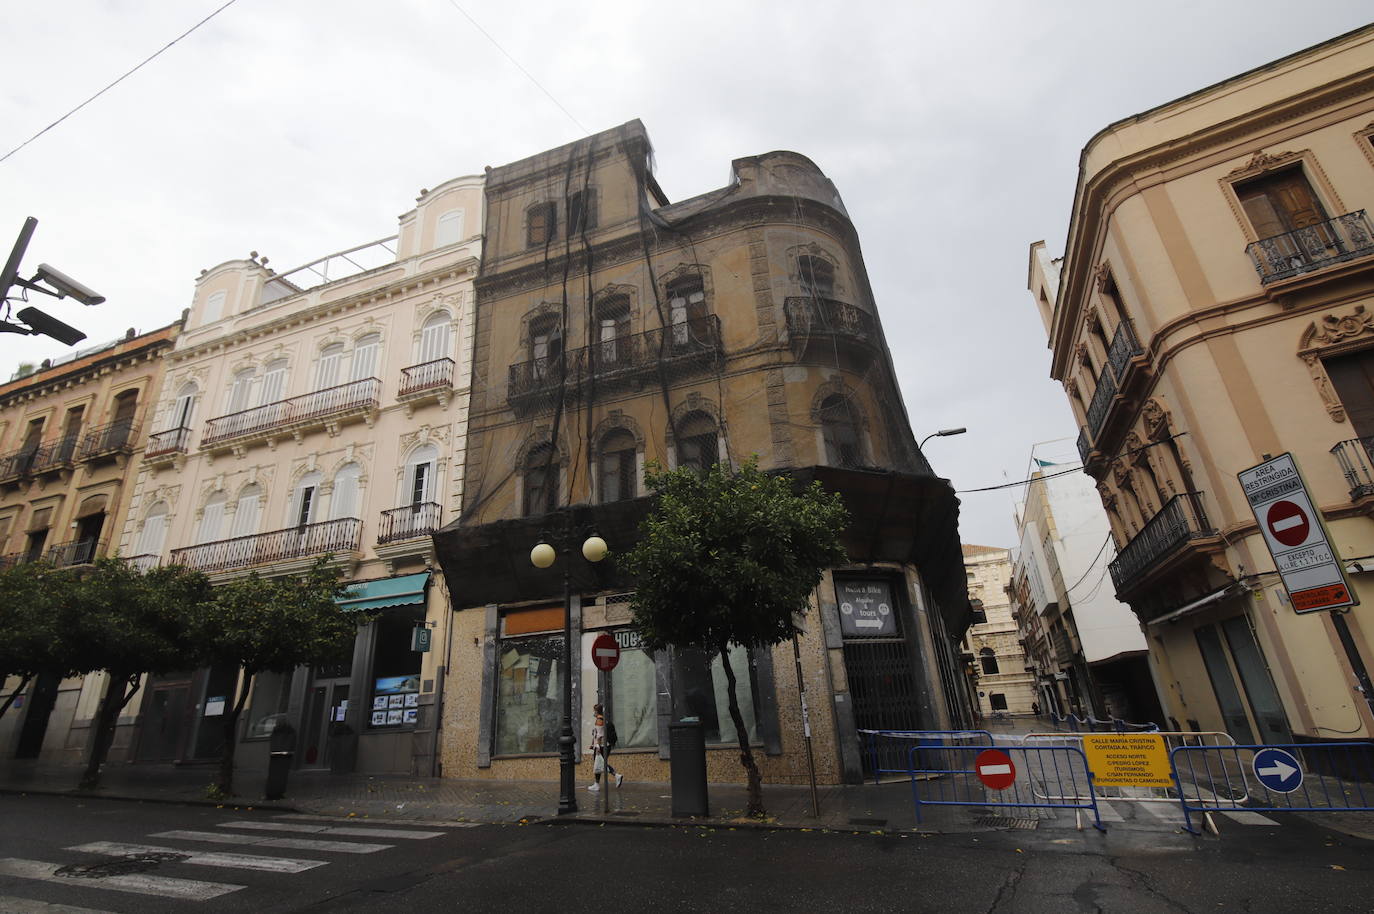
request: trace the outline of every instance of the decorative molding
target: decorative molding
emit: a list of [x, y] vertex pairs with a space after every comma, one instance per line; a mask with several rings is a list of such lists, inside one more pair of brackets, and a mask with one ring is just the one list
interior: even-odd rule
[[1234, 185], [1279, 168], [1297, 165], [1303, 172], [1318, 199], [1328, 211], [1337, 214], [1346, 212], [1343, 202], [1319, 161], [1309, 148], [1272, 155], [1257, 151], [1246, 164], [1238, 167], [1217, 181], [1237, 223], [1240, 227], [1248, 244], [1260, 240], [1242, 206]]
[[1234, 169], [1226, 176], [1232, 180], [1249, 177], [1285, 165], [1291, 164], [1301, 157], [1302, 153], [1289, 151], [1272, 155], [1262, 151], [1256, 151], [1248, 162]]
[[619, 409], [611, 409], [608, 414], [595, 428], [592, 434], [593, 447], [599, 452], [599, 444], [608, 433], [617, 430], [627, 431], [634, 436], [636, 450], [641, 453], [645, 450], [646, 438], [639, 424], [633, 417], [626, 415]]
[[1309, 325], [1300, 339], [1299, 348], [1300, 353], [1313, 348], [1331, 346], [1346, 339], [1374, 332], [1374, 313], [1369, 313], [1363, 305], [1357, 305], [1351, 314], [1342, 316], [1332, 313], [1324, 315]]
[[1322, 358], [1367, 349], [1372, 342], [1367, 338], [1374, 335], [1374, 313], [1369, 312], [1364, 305], [1357, 305], [1351, 313], [1343, 316], [1332, 313], [1325, 314], [1308, 326], [1300, 337], [1297, 354], [1306, 366], [1323, 406], [1334, 423], [1342, 423], [1347, 420], [1345, 409], [1334, 389]]
[[1154, 442], [1169, 437], [1172, 424], [1170, 413], [1160, 401], [1159, 398], [1150, 398], [1141, 406], [1141, 416], [1144, 422], [1147, 437]]

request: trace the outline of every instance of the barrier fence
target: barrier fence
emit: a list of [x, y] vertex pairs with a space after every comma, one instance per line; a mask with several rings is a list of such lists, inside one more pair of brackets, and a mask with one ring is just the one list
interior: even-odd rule
[[1052, 711], [1048, 713], [1049, 721], [1057, 727], [1061, 727], [1073, 732], [1151, 732], [1159, 730], [1155, 723], [1139, 723], [1129, 722], [1119, 718], [1099, 719], [1092, 715], [1081, 717], [1072, 713], [1061, 716]]
[[1170, 758], [1188, 831], [1201, 834], [1193, 824], [1193, 814], [1200, 813], [1210, 825], [1210, 812], [1253, 811], [1374, 811], [1374, 742], [1348, 742], [1319, 744], [1203, 746], [1178, 746], [1171, 751]]
[[[1104, 764], [1110, 765], [1114, 754], [1131, 772], [1114, 779], [1104, 779], [1100, 771], [1093, 784], [1095, 799], [1134, 803], [1179, 803], [1177, 779], [1168, 754], [1178, 747], [1230, 748], [1236, 745], [1229, 733], [1218, 731], [1152, 731], [1135, 733], [1110, 733], [1092, 734], [1043, 732], [1022, 735], [1023, 742], [1040, 745], [1066, 745], [1084, 749], [1086, 739], [1095, 743], [1084, 754], [1093, 757], [1102, 754]], [[1208, 778], [1205, 771], [1197, 773], [1201, 780], [1193, 784], [1198, 788], [1230, 796], [1237, 802], [1248, 800], [1243, 781], [1224, 782]], [[1127, 742], [1117, 746], [1102, 745], [1113, 738], [1139, 737], [1132, 746]], [[1051, 800], [1071, 799], [1082, 800], [1081, 796], [1068, 797], [1048, 795]], [[1241, 791], [1233, 795], [1226, 792], [1237, 788]], [[1154, 783], [1146, 782], [1152, 774]]]
[[[916, 821], [921, 823], [923, 806], [956, 806], [1021, 809], [1030, 808], [1069, 809], [1092, 812], [1094, 827], [1105, 832], [1092, 785], [1093, 778], [1082, 750], [1071, 746], [993, 746], [990, 741], [983, 745], [943, 745], [933, 753], [915, 745], [908, 750], [908, 764]], [[1046, 797], [1050, 794], [1082, 799], [1051, 800]]]
[[875, 784], [880, 783], [881, 775], [909, 775], [910, 750], [917, 749], [932, 751], [944, 746], [973, 743], [990, 745], [994, 738], [987, 730], [966, 730], [946, 731], [924, 730], [885, 730], [859, 729], [859, 733], [865, 744], [865, 750], [869, 763], [869, 768]]

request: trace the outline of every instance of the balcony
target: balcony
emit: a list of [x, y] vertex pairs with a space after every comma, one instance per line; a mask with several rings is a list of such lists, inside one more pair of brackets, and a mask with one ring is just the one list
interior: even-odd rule
[[129, 566], [142, 573], [146, 573], [151, 570], [160, 566], [161, 562], [161, 556], [156, 554], [140, 554], [142, 555], [130, 556], [122, 559]]
[[666, 331], [661, 328], [595, 343], [591, 346], [567, 351], [566, 356], [552, 355], [511, 365], [509, 369], [508, 401], [517, 411], [535, 411], [552, 406], [560, 389], [561, 374], [565, 363], [568, 383], [563, 395], [571, 401], [593, 387], [602, 392], [616, 387], [641, 385], [658, 379], [661, 366], [665, 381], [671, 383], [684, 376], [717, 368], [723, 353], [719, 319], [715, 314], [704, 317], [671, 325]]
[[46, 560], [59, 567], [66, 567], [90, 564], [103, 550], [104, 544], [92, 539], [86, 539], [77, 541], [71, 541], [50, 546], [45, 555]]
[[171, 562], [211, 574], [300, 559], [313, 560], [325, 554], [353, 553], [359, 550], [362, 520], [355, 518], [346, 518], [240, 537], [171, 550]]
[[333, 427], [347, 418], [362, 418], [369, 421], [379, 404], [381, 382], [375, 377], [340, 385], [316, 392], [260, 406], [208, 420], [201, 441], [202, 449], [223, 449], [256, 441], [288, 436], [299, 436], [306, 430], [317, 427]]
[[1086, 466], [1092, 453], [1092, 449], [1086, 428], [1080, 428], [1080, 433], [1077, 439], [1077, 447], [1081, 462]]
[[1374, 230], [1364, 210], [1359, 210], [1251, 243], [1246, 248], [1262, 284], [1272, 283], [1366, 256], [1374, 253]]
[[75, 463], [76, 455], [80, 441], [80, 434], [71, 433], [40, 445], [34, 452], [29, 467], [30, 474], [38, 476], [72, 469]]
[[381, 545], [427, 537], [440, 527], [441, 505], [431, 502], [425, 502], [388, 510], [382, 512], [377, 543]]
[[80, 461], [95, 462], [114, 459], [120, 456], [127, 456], [132, 450], [138, 434], [138, 426], [130, 420], [122, 420], [90, 429], [83, 438], [77, 457]]
[[18, 484], [29, 474], [30, 468], [38, 449], [32, 445], [7, 454], [0, 456], [0, 484]]
[[169, 463], [179, 456], [184, 456], [188, 450], [191, 433], [191, 428], [183, 426], [150, 434], [144, 449], [144, 459], [151, 463]]
[[1104, 371], [1099, 380], [1094, 394], [1086, 412], [1087, 429], [1089, 434], [1094, 442], [1100, 440], [1103, 426], [1117, 393], [1117, 383], [1114, 375], [1108, 371]]
[[402, 369], [397, 399], [410, 405], [430, 399], [438, 400], [442, 405], [446, 405], [452, 394], [454, 382], [455, 364], [452, 359], [443, 358]]
[[800, 361], [821, 361], [832, 363], [840, 356], [863, 359], [868, 358], [873, 350], [881, 346], [881, 333], [876, 319], [873, 315], [850, 304], [830, 299], [803, 296], [785, 298], [784, 305], [788, 334], [795, 357]]
[[1374, 472], [1370, 469], [1374, 461], [1374, 437], [1365, 437], [1352, 439], [1340, 442], [1331, 449], [1331, 453], [1335, 458], [1345, 478], [1352, 503], [1374, 496]]
[[1110, 572], [1119, 596], [1133, 590], [1182, 551], [1189, 542], [1216, 538], [1217, 534], [1206, 516], [1201, 492], [1190, 492], [1175, 496], [1151, 519], [1110, 564]]

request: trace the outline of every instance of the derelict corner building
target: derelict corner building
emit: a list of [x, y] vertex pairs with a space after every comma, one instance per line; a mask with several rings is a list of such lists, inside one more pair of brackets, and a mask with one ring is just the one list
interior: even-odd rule
[[[634, 585], [616, 566], [614, 553], [628, 550], [652, 501], [644, 486], [644, 462], [703, 468], [758, 457], [759, 465], [842, 493], [853, 517], [845, 541], [852, 565], [829, 570], [818, 588], [795, 663], [791, 643], [771, 649], [734, 648], [741, 706], [766, 782], [801, 782], [806, 776], [797, 667], [804, 678], [819, 779], [829, 783], [858, 780], [865, 765], [858, 731], [863, 728], [942, 728], [967, 724], [968, 695], [955, 657], [970, 614], [957, 530], [957, 501], [948, 482], [933, 475], [910, 430], [853, 227], [835, 188], [809, 159], [787, 151], [736, 159], [728, 186], [671, 204], [652, 175], [652, 149], [642, 123], [633, 122], [486, 172], [483, 254], [475, 287], [472, 368], [461, 518], [435, 532], [435, 549], [454, 604], [442, 713], [442, 774], [455, 777], [552, 778], [556, 770], [563, 653], [563, 570], [571, 573], [571, 631], [581, 668], [572, 670], [573, 715], [585, 747], [597, 681], [588, 646], [600, 632], [613, 632], [623, 649], [607, 698], [620, 737], [618, 766], [632, 779], [666, 780], [670, 722], [689, 715], [701, 719], [709, 746], [736, 746], [720, 658], [679, 648], [652, 656], [638, 648], [628, 609]], [[594, 529], [612, 546], [611, 559], [593, 566], [573, 550], [547, 570], [533, 568], [529, 550], [547, 537]], [[742, 777], [734, 752], [708, 752], [709, 777], [733, 781]]]

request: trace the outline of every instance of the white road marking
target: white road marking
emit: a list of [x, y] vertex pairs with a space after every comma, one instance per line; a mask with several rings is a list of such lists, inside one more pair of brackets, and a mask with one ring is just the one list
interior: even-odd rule
[[1099, 815], [1102, 821], [1109, 822], [1125, 822], [1124, 817], [1117, 812], [1110, 804], [1099, 799], [1097, 803]]
[[1241, 824], [1247, 825], [1270, 826], [1279, 826], [1280, 823], [1259, 813], [1251, 811], [1223, 811], [1221, 814]]
[[418, 840], [442, 837], [444, 833], [436, 831], [405, 831], [397, 829], [329, 826], [284, 822], [234, 821], [218, 823], [219, 827], [252, 830], [282, 831], [319, 834]]
[[337, 823], [345, 822], [351, 825], [410, 826], [429, 828], [468, 828], [479, 827], [485, 823], [461, 820], [430, 820], [387, 816], [383, 818], [374, 819], [347, 819], [337, 816], [292, 813], [276, 815], [272, 818], [295, 821], [330, 822]]
[[0, 896], [0, 914], [113, 914], [113, 912], [101, 911], [93, 909], [51, 903], [9, 896]]
[[177, 899], [187, 901], [205, 901], [245, 888], [238, 885], [138, 874], [117, 875], [100, 878], [75, 878], [56, 875], [63, 864], [4, 857], [0, 862], [0, 875], [99, 890], [107, 890]]
[[297, 838], [282, 838], [269, 835], [264, 836], [209, 832], [175, 830], [149, 835], [153, 838], [193, 841], [320, 852], [332, 852], [358, 854], [368, 854], [390, 849], [396, 845], [372, 843], [335, 841]]
[[1158, 820], [1172, 824], [1177, 824], [1178, 816], [1170, 815], [1169, 811], [1178, 811], [1175, 807], [1162, 804], [1152, 803], [1141, 803], [1137, 805], [1141, 811], [1149, 815]]
[[232, 853], [212, 852], [186, 852], [174, 847], [153, 846], [101, 841], [66, 848], [67, 850], [112, 856], [124, 856], [148, 853], [186, 854], [186, 859], [170, 862], [196, 865], [246, 869], [266, 872], [297, 873], [325, 865], [328, 861], [271, 857]]

